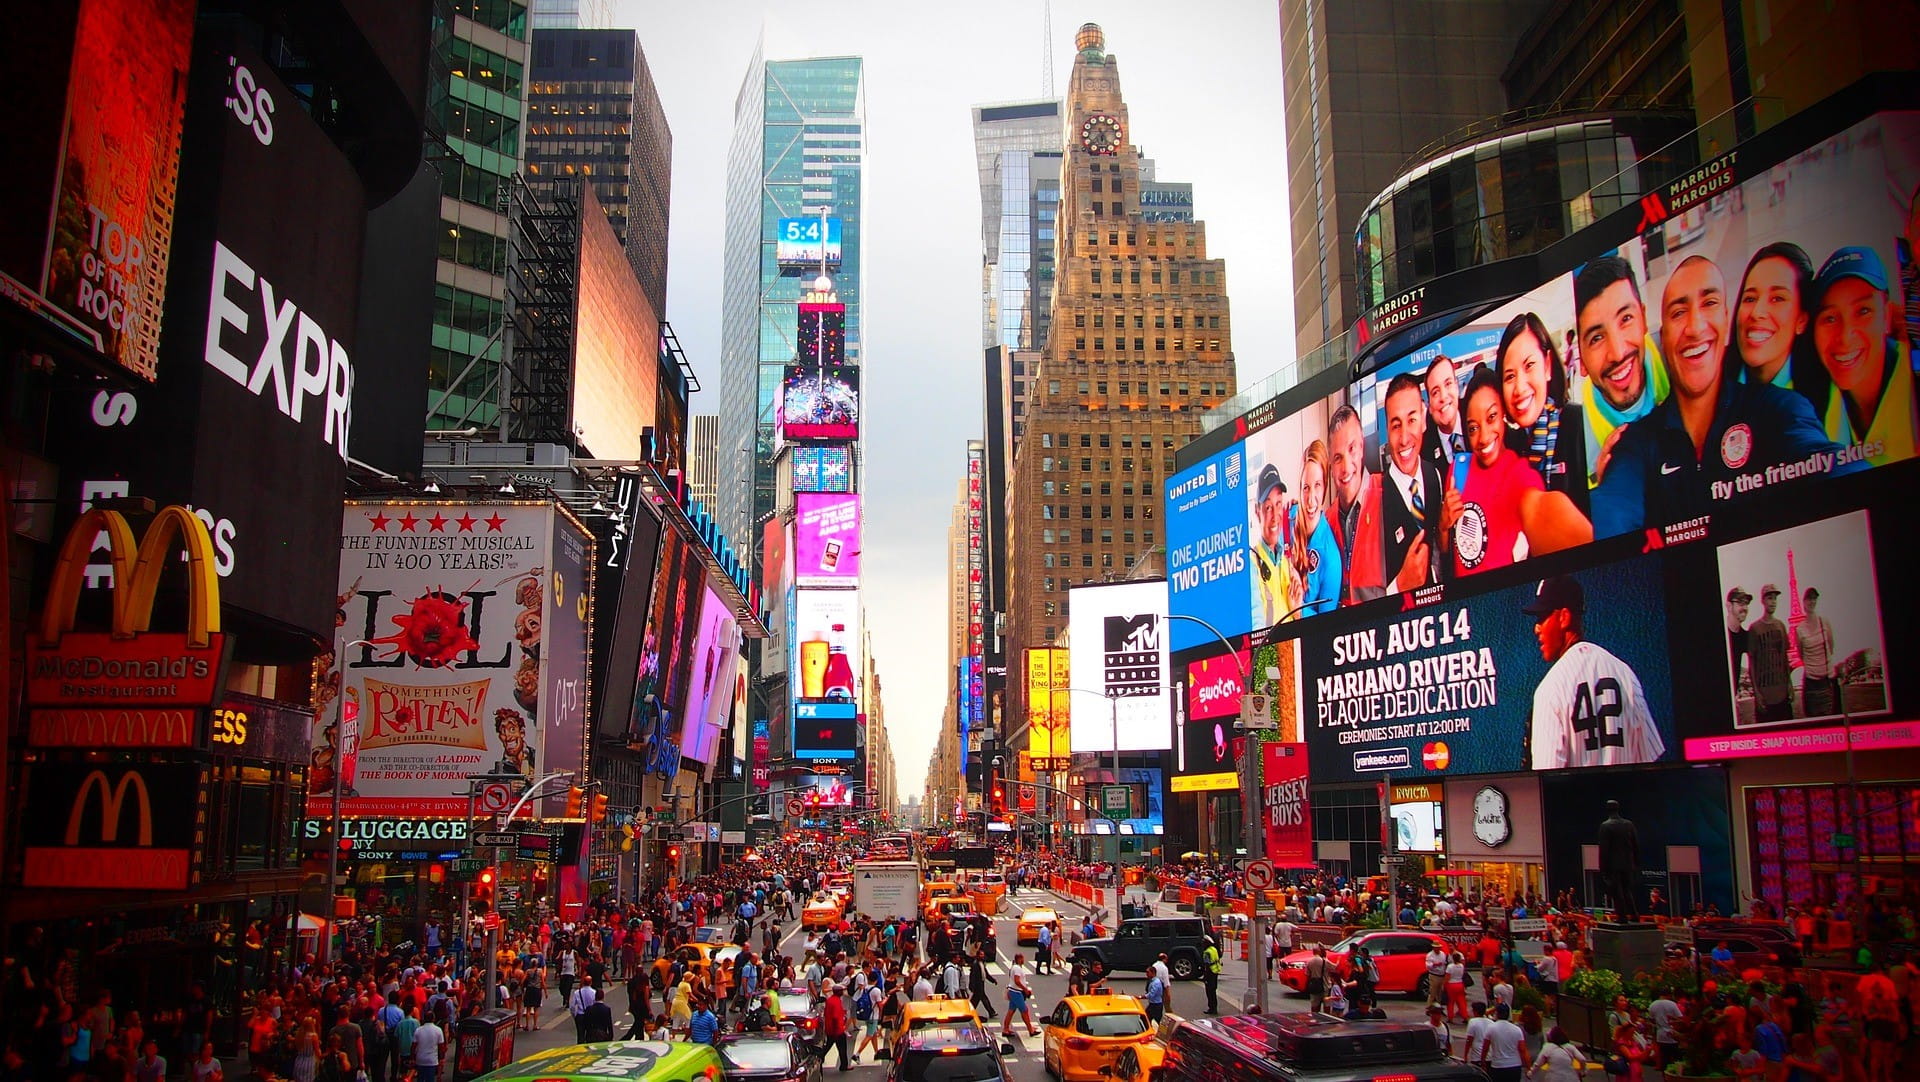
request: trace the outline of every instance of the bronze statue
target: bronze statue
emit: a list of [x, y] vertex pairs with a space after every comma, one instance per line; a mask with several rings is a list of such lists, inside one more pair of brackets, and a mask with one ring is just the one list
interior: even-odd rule
[[1617, 800], [1608, 800], [1605, 805], [1608, 816], [1599, 826], [1597, 839], [1599, 867], [1603, 885], [1620, 921], [1638, 921], [1639, 915], [1635, 894], [1640, 861], [1637, 831], [1633, 823], [1622, 814], [1621, 805]]

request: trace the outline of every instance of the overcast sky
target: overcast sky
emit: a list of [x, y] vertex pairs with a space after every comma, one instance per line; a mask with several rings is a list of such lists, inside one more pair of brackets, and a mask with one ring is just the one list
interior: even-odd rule
[[[817, 0], [809, 2], [614, 0], [614, 24], [637, 28], [674, 136], [668, 317], [706, 389], [693, 401], [694, 412], [718, 412], [725, 162], [736, 96], [764, 25], [769, 60], [846, 54], [864, 57], [868, 119], [864, 236], [865, 495], [864, 592], [902, 795], [920, 793], [947, 693], [945, 535], [967, 439], [981, 437], [980, 207], [970, 106], [1042, 96], [1044, 5], [1038, 0], [976, 0], [952, 5], [913, 0]], [[1157, 163], [1160, 179], [1194, 183], [1196, 215], [1207, 223], [1210, 254], [1226, 261], [1239, 380], [1243, 386], [1275, 371], [1292, 347], [1292, 311], [1277, 0], [1052, 3], [1054, 94], [1064, 98], [1077, 27], [1089, 21], [1101, 24], [1130, 110], [1132, 142]], [[723, 432], [722, 448], [742, 442]]]

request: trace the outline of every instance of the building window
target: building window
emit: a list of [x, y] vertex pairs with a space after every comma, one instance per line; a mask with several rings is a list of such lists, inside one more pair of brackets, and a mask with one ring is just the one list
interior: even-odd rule
[[1123, 505], [1123, 519], [1130, 520], [1134, 518], [1134, 506], [1130, 504]]
[[[1061, 381], [1057, 380], [1048, 380], [1048, 388], [1049, 394], [1056, 395], [1061, 394]], [[1044, 446], [1052, 446], [1050, 439]]]
[[[1096, 381], [1096, 392], [1101, 395], [1106, 395], [1108, 392], [1108, 384], [1106, 380]], [[1103, 433], [1102, 438], [1102, 446], [1106, 446], [1105, 440], [1106, 438]]]
[[1081, 553], [1081, 566], [1084, 568], [1093, 568], [1093, 555], [1090, 553]]
[[1109, 504], [1102, 504], [1100, 509], [1101, 513], [1100, 516], [1102, 520], [1110, 520], [1112, 517], [1112, 506]]
[[1110, 552], [1103, 552], [1101, 555], [1101, 562], [1103, 567], [1110, 568], [1113, 566], [1113, 554]]
[[1086, 315], [1083, 313], [1075, 313], [1075, 328], [1084, 328], [1086, 325]]
[[1091, 446], [1091, 436], [1087, 433], [1080, 433], [1079, 446], [1083, 448], [1087, 448]]
[[1093, 544], [1093, 528], [1083, 528], [1081, 531], [1081, 539], [1083, 544]]
[[1102, 543], [1111, 544], [1113, 540], [1113, 531], [1110, 529], [1103, 529], [1101, 532], [1101, 539]]

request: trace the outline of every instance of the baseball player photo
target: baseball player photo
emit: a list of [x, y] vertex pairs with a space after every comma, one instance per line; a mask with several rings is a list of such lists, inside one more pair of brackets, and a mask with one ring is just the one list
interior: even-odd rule
[[1568, 575], [1543, 579], [1521, 611], [1533, 619], [1543, 659], [1551, 666], [1534, 693], [1529, 742], [1531, 768], [1540, 770], [1650, 763], [1659, 760], [1666, 750], [1637, 674], [1622, 660], [1584, 635], [1585, 597], [1580, 583]]
[[1889, 712], [1881, 623], [1868, 514], [1862, 510], [1723, 545], [1718, 552], [1720, 591], [1727, 607], [1728, 667], [1735, 728], [1745, 730], [1841, 717]]

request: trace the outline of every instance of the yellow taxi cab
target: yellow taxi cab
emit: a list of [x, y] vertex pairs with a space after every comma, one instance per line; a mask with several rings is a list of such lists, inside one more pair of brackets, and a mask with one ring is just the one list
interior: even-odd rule
[[[1046, 1073], [1065, 1082], [1104, 1082], [1111, 1077], [1143, 1077], [1164, 1062], [1165, 1048], [1156, 1042], [1156, 1032], [1140, 1000], [1128, 995], [1091, 995], [1063, 998], [1043, 1022], [1043, 1061]], [[1131, 1050], [1133, 1063], [1121, 1062]]]
[[927, 909], [935, 899], [943, 897], [952, 897], [963, 896], [964, 893], [956, 882], [949, 880], [938, 880], [925, 883], [921, 889], [920, 903], [922, 910]]
[[944, 1026], [957, 1026], [963, 1023], [981, 1024], [978, 1015], [968, 1001], [937, 994], [926, 1000], [910, 1000], [903, 1006], [897, 1028], [892, 1036], [891, 1047], [898, 1048], [904, 1047], [907, 1036], [915, 1031]]
[[1016, 940], [1019, 945], [1038, 944], [1041, 927], [1062, 920], [1058, 912], [1050, 907], [1041, 906], [1025, 908], [1019, 919], [1016, 931]]
[[925, 910], [925, 915], [928, 920], [943, 918], [949, 921], [964, 919], [977, 911], [974, 902], [966, 897], [941, 897], [934, 900]]
[[830, 928], [838, 925], [842, 919], [844, 911], [842, 903], [838, 897], [829, 891], [816, 895], [803, 909], [800, 920], [802, 928]]
[[672, 960], [684, 963], [687, 971], [704, 975], [714, 965], [739, 955], [742, 949], [736, 944], [721, 942], [688, 943], [674, 950]]

